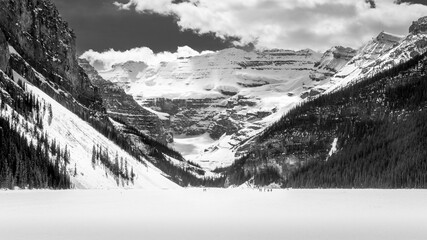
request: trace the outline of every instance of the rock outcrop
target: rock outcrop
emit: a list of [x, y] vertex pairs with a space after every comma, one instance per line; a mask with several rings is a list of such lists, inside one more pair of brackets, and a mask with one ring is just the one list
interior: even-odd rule
[[387, 43], [395, 44], [401, 41], [403, 38], [404, 37], [400, 36], [389, 33], [382, 31], [376, 38], [376, 39], [378, 42]]
[[427, 16], [419, 19], [418, 20], [413, 22], [409, 29], [409, 32], [413, 34], [423, 33], [427, 33]]
[[6, 38], [3, 33], [1, 29], [0, 30], [0, 70], [7, 73], [9, 71], [7, 71], [9, 64], [10, 52], [9, 54], [8, 44]]
[[337, 72], [343, 67], [356, 55], [357, 51], [351, 48], [348, 48], [340, 46], [336, 46], [326, 51], [322, 57], [322, 59], [315, 65], [320, 69], [328, 69], [334, 71], [332, 72]]
[[75, 37], [74, 33], [62, 19], [54, 5], [49, 0], [0, 0], [0, 29], [2, 29], [8, 43], [34, 68], [65, 91], [70, 93], [80, 102], [86, 106], [95, 109], [99, 109], [101, 100], [83, 70], [79, 67], [76, 56]]

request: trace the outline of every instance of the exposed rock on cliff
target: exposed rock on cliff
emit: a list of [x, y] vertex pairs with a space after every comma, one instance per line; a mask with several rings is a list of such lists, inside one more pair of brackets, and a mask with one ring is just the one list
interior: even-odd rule
[[402, 40], [403, 38], [404, 37], [400, 36], [389, 33], [382, 31], [376, 38], [376, 40], [383, 43], [387, 43], [388, 42], [392, 44], [396, 44]]
[[52, 3], [46, 0], [0, 0], [0, 27], [3, 31], [8, 43], [34, 68], [50, 80], [54, 82], [64, 90], [72, 94], [78, 101], [87, 106], [96, 109], [100, 107], [100, 99], [83, 70], [79, 67], [76, 56], [75, 37], [73, 32], [61, 18], [58, 12]]
[[1, 29], [0, 30], [0, 70], [7, 73], [7, 71], [9, 64], [10, 52], [9, 54], [8, 44], [6, 38], [3, 33]]
[[427, 16], [419, 19], [418, 20], [413, 22], [409, 29], [409, 32], [413, 34], [423, 33], [427, 33]]
[[98, 88], [108, 115], [116, 119], [120, 119], [130, 126], [132, 126], [145, 133], [161, 141], [166, 141], [166, 136], [164, 133], [163, 124], [157, 116], [140, 106], [133, 98], [133, 97], [125, 93], [125, 91], [114, 83], [104, 80], [92, 66], [84, 59], [79, 59], [79, 63], [88, 75], [93, 84]]

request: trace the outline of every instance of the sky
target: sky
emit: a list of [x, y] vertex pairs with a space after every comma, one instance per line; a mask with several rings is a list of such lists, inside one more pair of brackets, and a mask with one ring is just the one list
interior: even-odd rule
[[174, 16], [166, 16], [153, 13], [147, 14], [141, 14], [134, 11], [120, 11], [113, 3], [117, 0], [51, 0], [57, 7], [61, 15], [75, 31], [77, 36], [77, 49], [80, 54], [90, 49], [101, 51], [113, 48], [120, 51], [128, 50], [132, 48], [145, 46], [151, 48], [154, 52], [171, 51], [176, 51], [178, 46], [190, 45], [193, 49], [200, 51], [207, 50], [218, 50], [233, 46], [230, 41], [224, 41], [218, 38], [213, 34], [209, 34], [199, 35], [190, 30], [181, 31], [177, 24]]
[[234, 46], [249, 49], [279, 48], [296, 50], [309, 48], [318, 51], [324, 51], [336, 45], [357, 48], [383, 31], [407, 36], [409, 26], [414, 20], [427, 15], [427, 0], [89, 0], [52, 0], [57, 6], [62, 16], [76, 32], [78, 53], [101, 54], [105, 52], [111, 56], [118, 55], [122, 57], [143, 52], [155, 56], [162, 54], [178, 56], [178, 47], [188, 55], [199, 54], [206, 50], [216, 51]]

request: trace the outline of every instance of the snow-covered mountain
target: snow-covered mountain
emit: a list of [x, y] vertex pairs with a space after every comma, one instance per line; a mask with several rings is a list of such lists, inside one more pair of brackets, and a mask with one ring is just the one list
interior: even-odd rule
[[392, 67], [426, 51], [427, 43], [427, 29], [426, 25], [427, 17], [424, 17], [413, 23], [410, 28], [408, 36], [398, 36], [390, 33], [382, 32], [375, 38], [370, 41], [359, 50], [355, 57], [344, 66], [341, 71], [334, 76], [328, 86], [328, 92], [332, 91], [340, 87], [343, 87], [356, 80], [362, 79], [379, 72]]
[[[128, 93], [132, 95], [144, 107], [151, 110], [171, 126], [171, 130], [175, 135], [175, 142], [172, 146], [184, 152], [188, 158], [210, 169], [229, 165], [244, 152], [239, 152], [238, 148], [299, 103], [322, 93], [332, 91], [392, 66], [424, 51], [426, 46], [425, 23], [426, 19], [422, 18], [412, 25], [408, 36], [400, 36], [382, 32], [358, 50], [342, 47], [334, 47], [322, 54], [308, 50], [297, 51], [281, 50], [271, 50], [248, 52], [237, 49], [228, 49], [213, 53], [166, 62], [153, 66], [148, 66], [131, 62], [116, 65], [110, 70], [100, 71], [100, 76], [113, 82], [121, 82]], [[203, 143], [201, 148], [197, 143]]]
[[138, 74], [143, 71], [149, 66], [143, 62], [128, 61], [122, 64], [117, 64], [113, 65], [111, 69], [107, 71], [104, 72], [103, 76], [109, 79], [110, 82], [122, 85], [128, 85], [138, 80]]
[[[277, 119], [285, 112], [303, 99], [314, 96], [324, 91], [321, 86], [325, 83], [351, 59], [355, 51], [348, 48], [336, 47], [324, 54], [308, 50], [295, 51], [285, 50], [271, 50], [248, 52], [234, 48], [198, 56], [178, 59], [172, 62], [166, 62], [153, 66], [147, 66], [143, 63], [127, 62], [121, 65], [117, 64], [107, 71], [98, 71], [102, 77], [112, 82], [120, 82], [129, 94], [133, 95], [140, 104], [158, 115], [168, 125], [175, 136], [175, 142], [172, 146], [186, 153], [187, 158], [211, 169], [231, 164], [234, 159], [233, 147], [252, 136]], [[199, 141], [204, 141], [206, 149], [196, 146]]]

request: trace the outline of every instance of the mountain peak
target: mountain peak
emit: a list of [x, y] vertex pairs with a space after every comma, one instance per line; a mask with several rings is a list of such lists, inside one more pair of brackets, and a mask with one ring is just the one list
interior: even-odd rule
[[403, 38], [403, 36], [401, 36], [390, 33], [383, 31], [376, 37], [376, 39], [377, 41], [382, 42], [398, 42], [402, 40]]
[[409, 32], [413, 34], [423, 33], [427, 33], [427, 16], [421, 18], [416, 21], [413, 22], [409, 29]]

